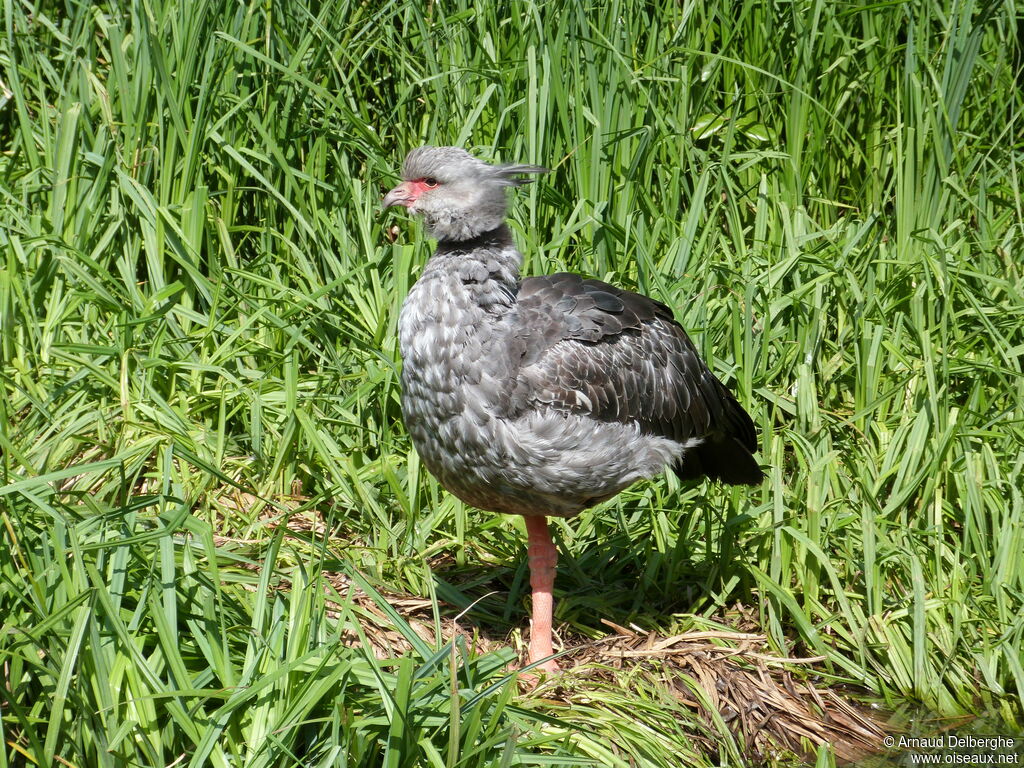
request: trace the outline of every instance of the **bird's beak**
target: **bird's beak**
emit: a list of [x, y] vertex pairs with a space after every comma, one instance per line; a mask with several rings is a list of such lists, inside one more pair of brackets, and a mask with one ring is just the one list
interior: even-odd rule
[[388, 192], [383, 199], [381, 205], [382, 210], [395, 205], [402, 205], [408, 208], [415, 202], [416, 196], [411, 184], [408, 182], [403, 182]]

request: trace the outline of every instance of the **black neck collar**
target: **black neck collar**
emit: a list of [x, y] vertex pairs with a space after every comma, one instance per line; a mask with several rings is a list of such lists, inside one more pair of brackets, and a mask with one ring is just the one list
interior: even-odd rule
[[511, 234], [506, 224], [503, 223], [497, 227], [471, 238], [463, 240], [442, 240], [438, 242], [436, 253], [441, 254], [452, 254], [467, 253], [480, 249], [501, 249], [513, 244]]

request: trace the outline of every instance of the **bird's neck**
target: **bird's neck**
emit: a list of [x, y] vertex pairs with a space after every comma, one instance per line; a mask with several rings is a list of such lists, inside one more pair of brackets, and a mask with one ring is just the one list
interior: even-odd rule
[[494, 228], [470, 238], [440, 240], [436, 250], [424, 270], [423, 278], [450, 281], [451, 299], [458, 301], [460, 297], [491, 313], [500, 314], [514, 305], [518, 287], [522, 257], [515, 245], [509, 228], [503, 223]]
[[504, 224], [507, 211], [507, 203], [503, 187], [485, 190], [472, 209], [457, 206], [453, 207], [416, 209], [422, 215], [427, 234], [441, 242], [463, 242], [473, 240], [501, 230], [507, 231]]
[[439, 239], [435, 255], [467, 255], [479, 252], [496, 252], [516, 249], [510, 230], [506, 224], [502, 223], [496, 227], [473, 236], [459, 239], [451, 238]]

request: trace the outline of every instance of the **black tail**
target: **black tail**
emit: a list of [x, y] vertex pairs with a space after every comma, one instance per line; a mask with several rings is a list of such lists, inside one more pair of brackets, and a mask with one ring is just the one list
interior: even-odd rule
[[756, 429], [750, 416], [721, 383], [712, 377], [720, 394], [719, 402], [722, 408], [718, 421], [721, 431], [713, 432], [699, 445], [687, 451], [674, 467], [676, 474], [683, 480], [698, 479], [704, 476], [732, 485], [757, 485], [763, 480], [763, 473], [752, 454], [758, 449]]
[[673, 468], [676, 474], [683, 480], [699, 479], [704, 476], [732, 485], [757, 485], [763, 480], [763, 472], [747, 448], [736, 437], [712, 435], [697, 447], [688, 450], [681, 459]]

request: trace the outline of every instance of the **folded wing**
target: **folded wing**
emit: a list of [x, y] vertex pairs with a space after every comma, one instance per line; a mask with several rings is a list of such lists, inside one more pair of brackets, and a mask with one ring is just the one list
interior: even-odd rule
[[683, 442], [700, 440], [699, 445], [687, 451], [674, 471], [685, 479], [707, 476], [733, 484], [756, 484], [763, 474], [751, 455], [757, 448], [756, 432], [751, 419], [724, 385], [712, 374], [667, 306], [647, 297], [567, 272], [523, 279], [517, 299], [518, 310], [508, 337], [513, 371], [507, 400], [510, 415], [517, 416], [541, 405], [606, 421], [638, 424], [642, 432]]

